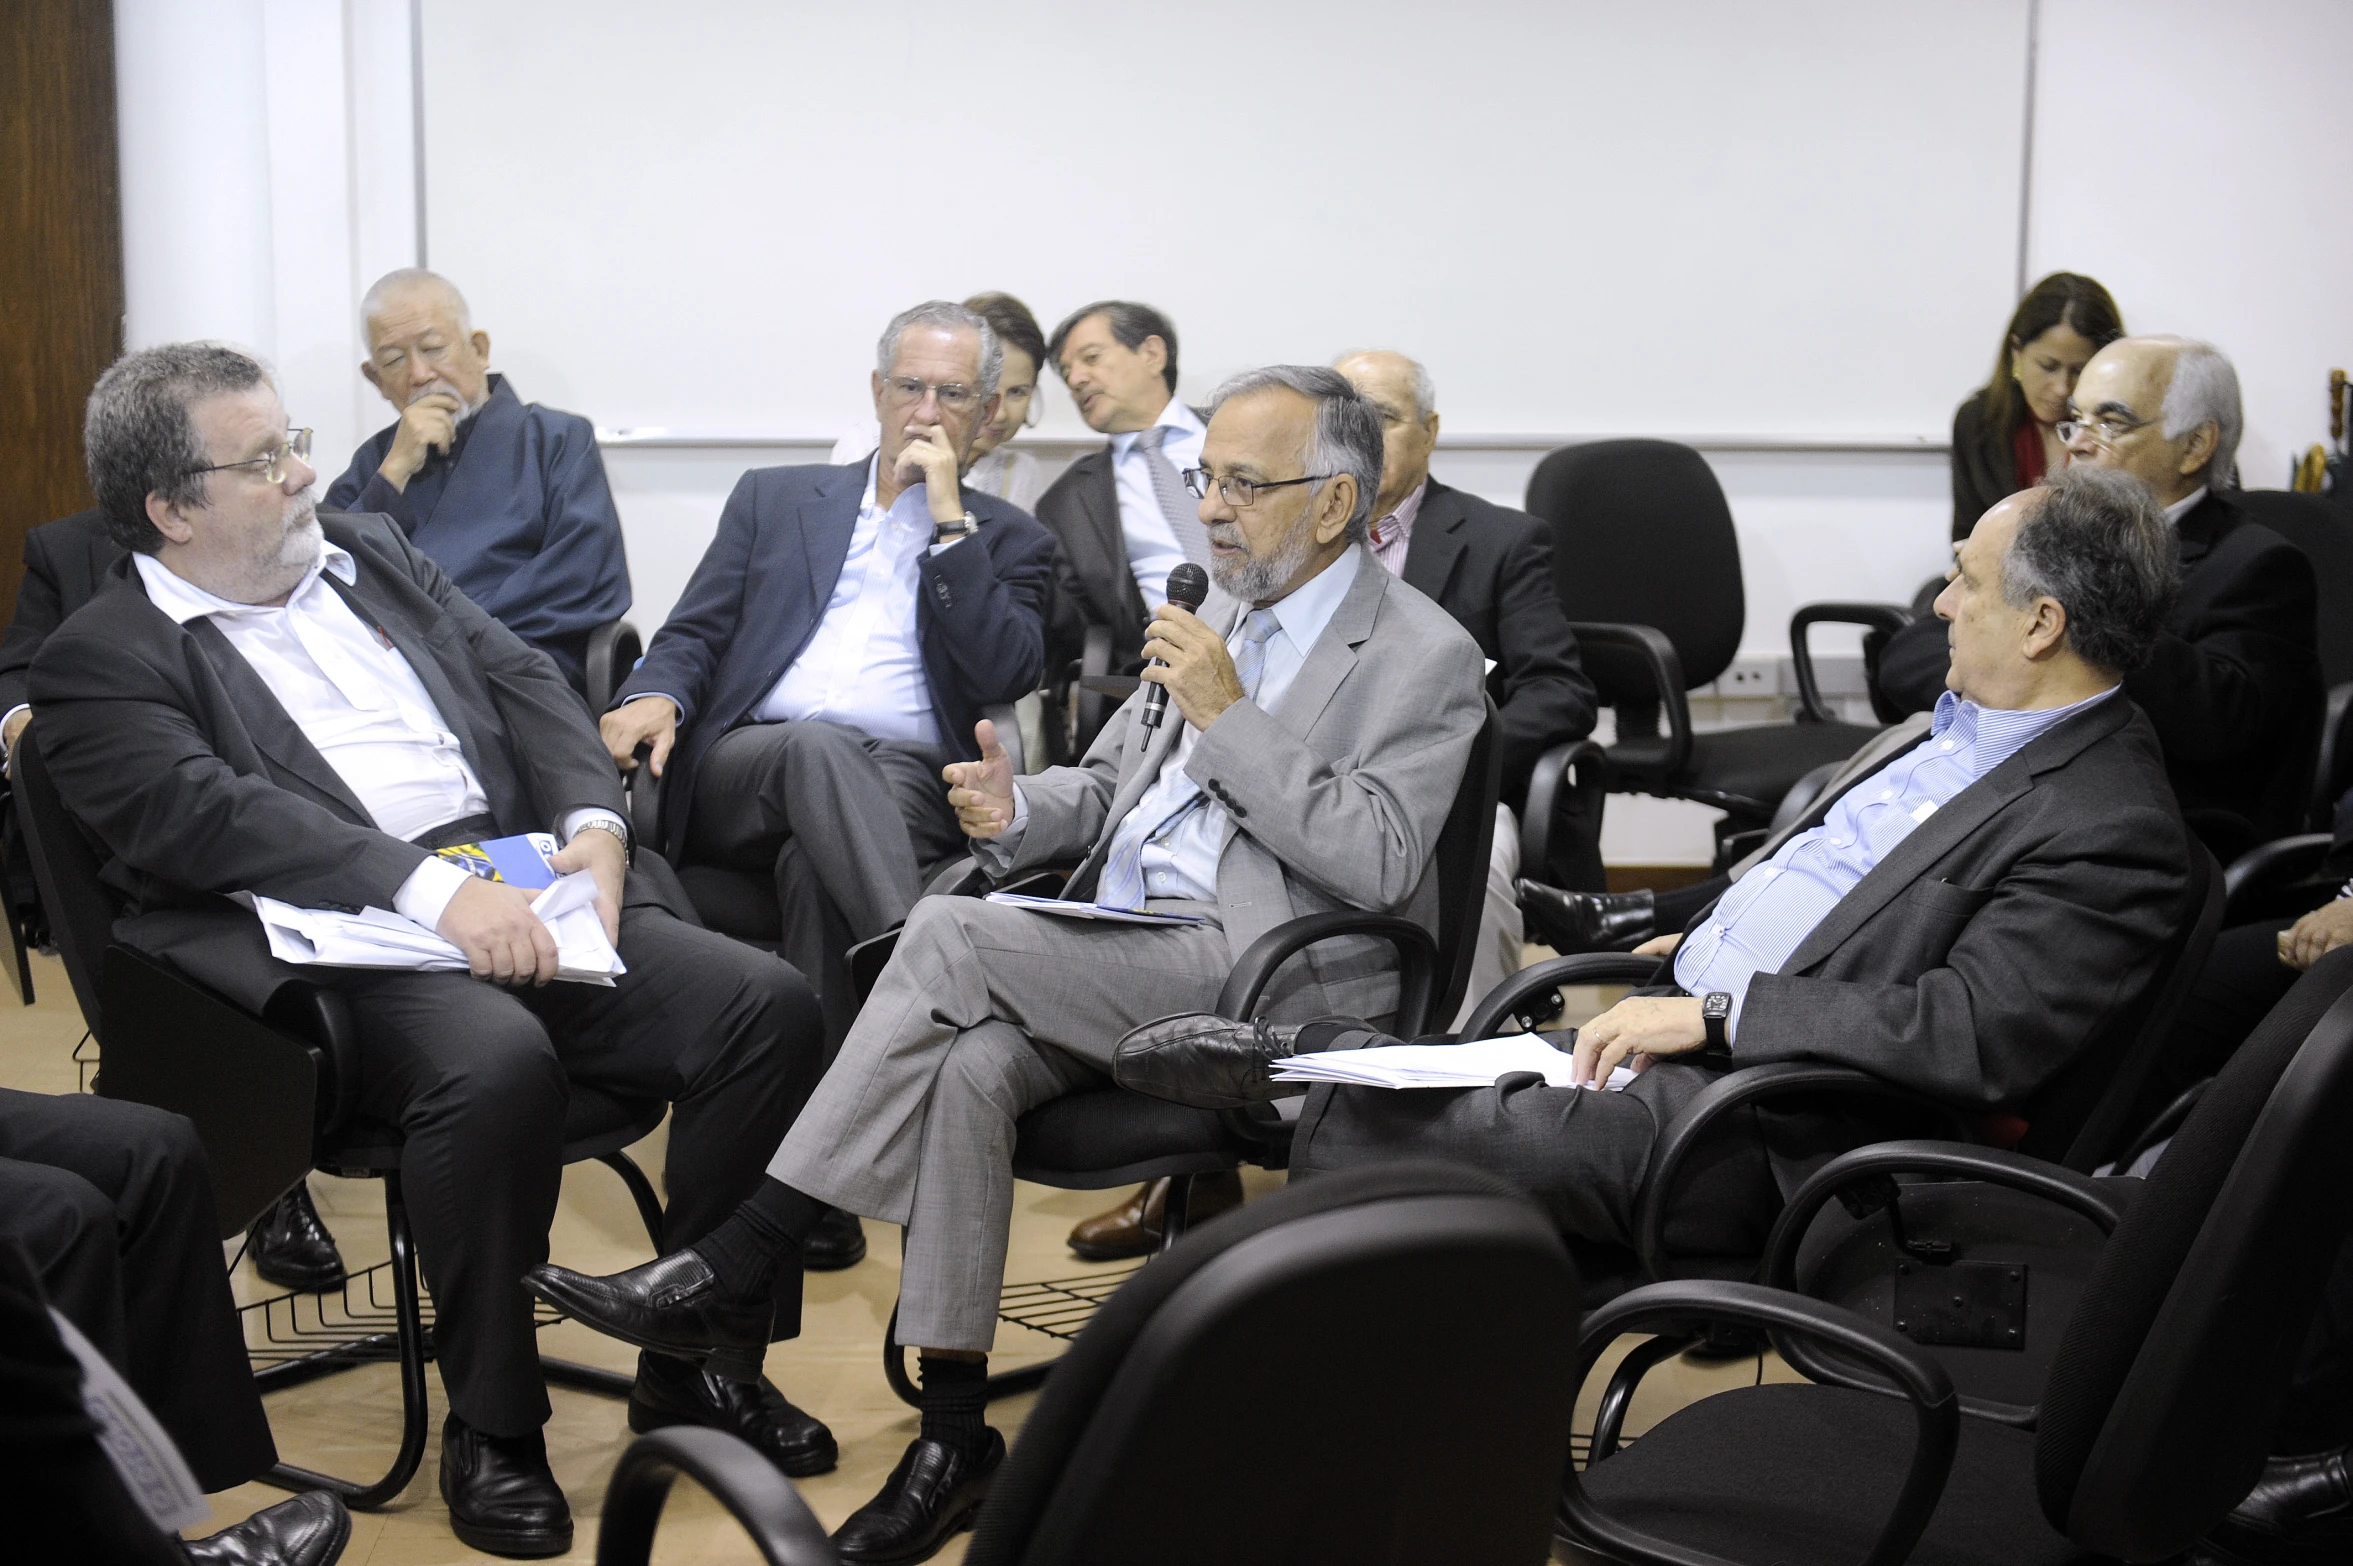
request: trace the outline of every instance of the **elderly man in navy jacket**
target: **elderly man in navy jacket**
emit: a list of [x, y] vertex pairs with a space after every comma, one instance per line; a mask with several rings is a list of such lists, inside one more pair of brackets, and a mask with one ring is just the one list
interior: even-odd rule
[[489, 335], [473, 328], [465, 301], [454, 286], [433, 272], [411, 268], [392, 272], [372, 286], [362, 304], [370, 354], [361, 371], [400, 415], [397, 421], [362, 444], [321, 503], [321, 510], [387, 513], [469, 598], [522, 639], [550, 655], [576, 689], [584, 688], [586, 646], [593, 630], [627, 612], [631, 594], [621, 528], [589, 420], [520, 400], [503, 376], [488, 373]]
[[851, 465], [754, 469], [739, 481], [694, 577], [601, 725], [609, 750], [627, 768], [642, 745], [663, 785], [663, 847], [672, 859], [773, 867], [784, 918], [782, 953], [819, 988], [830, 1040], [839, 1043], [855, 1013], [842, 953], [905, 919], [930, 868], [964, 850], [940, 774], [949, 762], [976, 759], [970, 737], [983, 706], [1011, 701], [1037, 687], [1043, 663], [1042, 605], [1052, 566], [1052, 535], [1020, 509], [960, 483], [974, 435], [993, 416], [1003, 352], [985, 321], [960, 305], [935, 300], [901, 313], [882, 335], [872, 387], [882, 438], [877, 455]]

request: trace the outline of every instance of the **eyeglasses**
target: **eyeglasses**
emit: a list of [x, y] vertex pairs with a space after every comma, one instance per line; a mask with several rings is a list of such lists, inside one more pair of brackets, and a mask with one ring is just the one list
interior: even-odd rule
[[311, 451], [313, 431], [308, 428], [293, 428], [288, 430], [286, 440], [266, 455], [238, 462], [221, 464], [189, 470], [189, 476], [200, 476], [211, 472], [258, 468], [266, 482], [274, 485], [283, 483], [290, 470], [290, 462], [296, 460], [307, 461]]
[[1323, 481], [1335, 475], [1313, 475], [1284, 481], [1253, 481], [1236, 478], [1216, 479], [1205, 467], [1185, 469], [1180, 475], [1188, 491], [1197, 498], [1207, 498], [1213, 483], [1225, 504], [1237, 510], [1248, 508], [1260, 492]]
[[894, 402], [904, 405], [919, 404], [928, 393], [935, 396], [939, 405], [944, 411], [960, 414], [972, 411], [986, 399], [977, 388], [960, 383], [934, 384], [911, 377], [890, 377], [885, 380], [886, 391]]
[[2088, 419], [2065, 419], [2054, 427], [2063, 444], [2072, 444], [2081, 434], [2088, 434], [2098, 445], [2111, 446], [2127, 435], [2154, 422], [2149, 419], [2135, 419], [2111, 413]]

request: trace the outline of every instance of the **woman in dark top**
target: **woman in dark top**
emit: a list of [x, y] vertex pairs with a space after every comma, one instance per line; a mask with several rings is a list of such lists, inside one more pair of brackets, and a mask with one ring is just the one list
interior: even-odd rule
[[1964, 539], [1985, 511], [2010, 494], [2037, 484], [2050, 468], [2064, 464], [2064, 447], [2054, 428], [2066, 415], [2066, 404], [2086, 363], [2102, 347], [2124, 335], [2119, 313], [2107, 290], [2093, 278], [2064, 272], [2045, 277], [2024, 296], [2008, 324], [1989, 383], [1967, 397], [1956, 411], [1952, 434], [1953, 540]]

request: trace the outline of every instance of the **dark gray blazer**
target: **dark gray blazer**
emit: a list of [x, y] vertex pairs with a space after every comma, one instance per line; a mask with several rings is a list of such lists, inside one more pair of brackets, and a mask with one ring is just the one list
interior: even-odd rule
[[[129, 558], [118, 563], [96, 595], [49, 637], [32, 665], [29, 695], [63, 802], [102, 846], [105, 879], [127, 901], [120, 936], [247, 1000], [263, 975], [240, 971], [261, 949], [253, 916], [224, 897], [249, 890], [305, 907], [386, 907], [427, 851], [382, 832], [251, 667], [208, 619], [181, 626], [151, 603]], [[422, 680], [480, 780], [501, 834], [546, 829], [576, 807], [624, 808], [617, 772], [584, 708], [551, 661], [466, 599], [387, 517], [321, 513], [326, 538], [355, 557], [356, 583], [325, 580], [397, 648]]]

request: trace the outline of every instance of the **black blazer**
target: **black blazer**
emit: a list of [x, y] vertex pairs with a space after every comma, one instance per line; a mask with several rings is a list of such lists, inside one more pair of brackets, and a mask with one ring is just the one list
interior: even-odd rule
[[1445, 608], [1477, 641], [1484, 657], [1497, 664], [1487, 683], [1499, 710], [1503, 800], [1520, 809], [1535, 761], [1551, 746], [1584, 738], [1594, 729], [1597, 696], [1586, 676], [1556, 588], [1550, 532], [1533, 517], [1443, 485], [1433, 478], [1428, 483], [1407, 551], [1403, 580]]
[[108, 572], [126, 552], [111, 539], [97, 510], [88, 510], [36, 527], [26, 534], [24, 546], [25, 575], [21, 583], [14, 618], [0, 641], [0, 717], [27, 702], [28, 672], [45, 639], [97, 592]]
[[[722, 735], [748, 720], [816, 632], [844, 567], [870, 464], [785, 467], [747, 471], [725, 505], [716, 536], [639, 667], [615, 695], [616, 706], [638, 695], [664, 694], [681, 704], [681, 736], [664, 773], [662, 838], [671, 853], [685, 842], [698, 764]], [[985, 706], [1014, 701], [1038, 686], [1043, 665], [1043, 604], [1052, 567], [1053, 539], [1027, 513], [985, 492], [965, 489], [963, 499], [981, 525], [976, 537], [920, 560], [917, 622], [932, 699], [946, 749], [967, 760], [978, 756], [971, 733]]]
[[[426, 851], [381, 831], [243, 657], [207, 619], [180, 625], [153, 605], [128, 557], [114, 567], [94, 597], [51, 635], [33, 663], [29, 688], [42, 744], [65, 805], [102, 846], [105, 880], [128, 900], [124, 938], [178, 960], [219, 954], [176, 949], [228, 931], [235, 951], [259, 952], [258, 924], [223, 897], [246, 889], [305, 907], [387, 907]], [[481, 782], [501, 834], [546, 829], [577, 807], [624, 808], [617, 772], [582, 704], [550, 660], [479, 609], [385, 516], [321, 514], [325, 537], [355, 557], [357, 581], [326, 580], [398, 649], [425, 685]], [[139, 916], [219, 915], [171, 922], [176, 938], [139, 939]], [[199, 959], [182, 965], [236, 995], [251, 991]]]
[[1119, 508], [1109, 445], [1077, 458], [1038, 498], [1037, 516], [1056, 543], [1046, 654], [1048, 676], [1058, 681], [1069, 663], [1081, 656], [1086, 626], [1100, 623], [1111, 630], [1112, 671], [1130, 671], [1138, 665], [1149, 615], [1131, 569]]
[[[2278, 533], [2248, 520], [2226, 492], [2213, 491], [2176, 524], [2182, 570], [2182, 593], [2146, 665], [2126, 677], [2125, 690], [2149, 717], [2182, 810], [2221, 853], [2299, 831], [2309, 791], [2326, 693], [2317, 652], [2317, 585], [2308, 557]], [[1941, 691], [1949, 664], [1943, 621], [1930, 617], [1891, 637], [1880, 666], [1881, 690], [1910, 711], [1928, 711]]]
[[1952, 538], [1955, 543], [1966, 538], [1985, 511], [2023, 487], [2019, 481], [2013, 443], [2015, 426], [1997, 431], [1983, 407], [1978, 393], [1972, 393], [1960, 404], [1954, 417], [1951, 435]]

